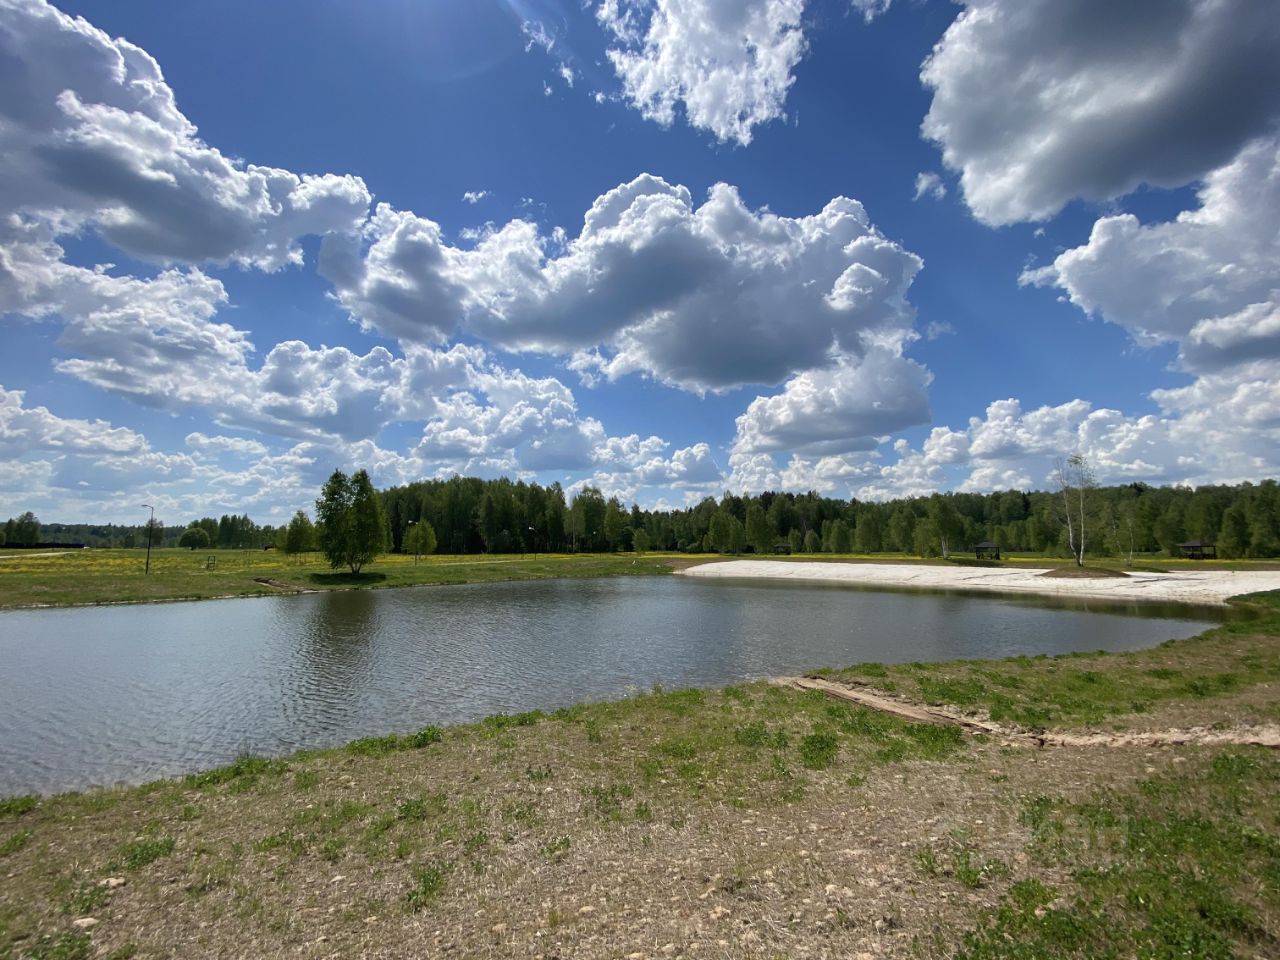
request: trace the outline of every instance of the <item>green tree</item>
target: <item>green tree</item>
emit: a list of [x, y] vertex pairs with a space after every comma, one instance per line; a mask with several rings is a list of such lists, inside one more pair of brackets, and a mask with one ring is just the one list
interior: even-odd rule
[[283, 538], [282, 549], [286, 555], [293, 557], [312, 551], [316, 546], [316, 530], [304, 511], [299, 509], [291, 519], [287, 527]]
[[22, 514], [15, 520], [10, 520], [6, 527], [6, 542], [12, 544], [38, 544], [40, 540], [40, 523], [38, 519], [30, 510]]
[[633, 536], [633, 549], [636, 554], [644, 554], [649, 548], [649, 537], [647, 531], [642, 527], [635, 529]]
[[437, 537], [434, 529], [429, 522], [423, 520], [412, 524], [408, 529], [403, 541], [405, 550], [414, 554], [415, 558], [420, 555], [429, 555], [435, 551], [437, 544]]
[[769, 552], [776, 537], [776, 533], [765, 512], [758, 504], [753, 503], [747, 509], [745, 534], [747, 542], [753, 545], [757, 554], [765, 554]]
[[611, 496], [606, 505], [603, 517], [603, 534], [610, 551], [616, 551], [622, 539], [625, 522], [625, 516], [622, 511], [619, 501]]
[[[936, 540], [944, 559], [949, 559], [950, 551], [963, 531], [963, 522], [956, 510], [950, 497], [934, 493], [928, 501], [928, 518], [932, 523], [932, 530], [925, 532], [923, 542], [931, 544]], [[917, 549], [922, 541], [919, 532], [920, 523], [916, 523], [917, 531], [914, 539]], [[921, 556], [934, 555], [922, 553], [918, 548], [916, 552]]]
[[821, 542], [818, 534], [811, 529], [806, 532], [803, 542], [803, 548], [805, 553], [814, 553], [821, 552]]
[[713, 549], [718, 552], [729, 552], [732, 540], [732, 524], [735, 520], [728, 511], [719, 507], [710, 519], [707, 537]]
[[210, 539], [206, 530], [199, 526], [194, 525], [184, 530], [177, 543], [181, 547], [186, 547], [192, 550], [203, 549], [209, 547]]
[[1218, 553], [1225, 558], [1241, 558], [1247, 554], [1250, 542], [1250, 530], [1244, 501], [1238, 500], [1223, 513], [1221, 528], [1217, 540]]
[[350, 478], [336, 469], [324, 486], [321, 496], [316, 502], [320, 546], [332, 569], [346, 565], [353, 574], [359, 574], [363, 566], [385, 551], [387, 543], [387, 523], [380, 501], [365, 470], [359, 470]]

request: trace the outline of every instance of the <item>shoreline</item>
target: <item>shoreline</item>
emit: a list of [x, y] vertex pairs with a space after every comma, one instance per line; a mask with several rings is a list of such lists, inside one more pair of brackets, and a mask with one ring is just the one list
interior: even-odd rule
[[1028, 568], [945, 566], [922, 564], [892, 564], [759, 560], [733, 560], [708, 563], [673, 572], [681, 576], [706, 578], [835, 583], [861, 587], [908, 588], [995, 594], [1036, 595], [1049, 597], [1109, 600], [1117, 602], [1152, 602], [1225, 607], [1232, 596], [1280, 589], [1280, 571], [1238, 571], [1192, 570], [1169, 573], [1133, 572], [1122, 578], [1052, 578], [1040, 576], [1050, 568]]

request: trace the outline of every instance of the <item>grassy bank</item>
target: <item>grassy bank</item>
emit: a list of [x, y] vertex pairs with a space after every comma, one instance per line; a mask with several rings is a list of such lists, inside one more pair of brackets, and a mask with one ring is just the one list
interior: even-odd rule
[[204, 552], [175, 549], [152, 550], [150, 575], [145, 574], [143, 550], [73, 550], [37, 556], [39, 551], [0, 553], [0, 608], [9, 608], [270, 595], [299, 590], [367, 589], [507, 580], [666, 574], [671, 563], [661, 554], [565, 554], [513, 556], [430, 556], [415, 562], [412, 556], [386, 555], [358, 575], [332, 570], [315, 554], [298, 564], [274, 552], [254, 550], [224, 550]]
[[[489, 719], [470, 726], [366, 739], [342, 749], [275, 760], [245, 759], [230, 767], [143, 787], [0, 802], [0, 958], [271, 956], [816, 957], [1273, 957], [1280, 949], [1280, 758], [1259, 748], [1027, 748], [967, 737], [954, 729], [914, 724], [800, 691], [750, 684], [713, 691], [655, 691], [612, 703]], [[946, 702], [992, 707], [989, 690], [1009, 698], [1011, 715], [1066, 729], [1100, 722], [1116, 728], [1276, 721], [1280, 606], [1268, 595], [1260, 616], [1140, 653], [895, 667], [860, 666], [848, 675]]]

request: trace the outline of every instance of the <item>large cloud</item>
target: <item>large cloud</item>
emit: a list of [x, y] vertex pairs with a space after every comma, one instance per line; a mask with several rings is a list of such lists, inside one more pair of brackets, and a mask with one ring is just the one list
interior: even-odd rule
[[155, 59], [124, 39], [112, 39], [80, 18], [71, 18], [41, 0], [0, 0], [0, 209], [3, 214], [19, 212], [53, 224], [59, 234], [90, 224], [111, 242], [135, 257], [162, 262], [231, 262], [271, 269], [300, 260], [299, 236], [355, 229], [364, 217], [371, 197], [360, 179], [341, 175], [306, 176], [232, 160], [199, 139], [195, 127], [180, 111]]
[[734, 187], [717, 183], [702, 206], [695, 206], [688, 190], [647, 173], [600, 196], [588, 211], [578, 237], [542, 236], [531, 222], [515, 221], [488, 233], [469, 250], [449, 245], [433, 222], [381, 205], [369, 223], [363, 249], [348, 239], [329, 238], [320, 267], [335, 285], [337, 298], [357, 320], [408, 341], [437, 342], [463, 329], [509, 349], [565, 353], [603, 345], [596, 363], [611, 378], [637, 371], [694, 391], [780, 382], [797, 371], [827, 365], [832, 350], [858, 357], [873, 343], [906, 336], [915, 314], [904, 296], [922, 261], [879, 233], [857, 201], [836, 197], [819, 213], [793, 219], [746, 207]]
[[0, 386], [0, 455], [12, 459], [33, 453], [136, 454], [148, 451], [148, 444], [142, 435], [126, 427], [116, 427], [102, 420], [67, 419], [57, 416], [44, 406], [26, 407], [24, 401], [24, 391], [7, 390]]
[[1197, 378], [1188, 386], [1155, 390], [1152, 396], [1178, 423], [1169, 427], [1178, 437], [1194, 437], [1202, 456], [1208, 454], [1218, 475], [1229, 477], [1255, 476], [1275, 469], [1273, 451], [1280, 446], [1280, 233], [1280, 139], [1262, 139], [1247, 145], [1233, 161], [1208, 175], [1200, 192], [1200, 205], [1169, 222], [1145, 225], [1130, 214], [1101, 218], [1094, 226], [1087, 244], [1061, 253], [1050, 266], [1024, 273], [1024, 282], [1058, 286], [1081, 309], [1124, 327], [1141, 342], [1171, 342], [1179, 348], [1179, 366]]
[[745, 145], [751, 142], [754, 127], [782, 116], [785, 99], [794, 79], [793, 70], [807, 49], [800, 22], [806, 0], [655, 0], [651, 3], [637, 3], [630, 0], [604, 0], [596, 14], [618, 44], [607, 52], [621, 81], [625, 98], [646, 118], [669, 127], [681, 106], [690, 125], [710, 131], [717, 139]]
[[1250, 143], [1234, 160], [1208, 175], [1199, 193], [1200, 206], [1166, 223], [1144, 224], [1131, 213], [1101, 218], [1094, 224], [1088, 243], [1061, 253], [1050, 266], [1025, 272], [1023, 282], [1059, 286], [1077, 307], [1124, 327], [1141, 342], [1175, 342], [1183, 349], [1183, 363], [1193, 370], [1213, 370], [1237, 361], [1280, 354], [1280, 333], [1276, 320], [1280, 281], [1280, 139], [1267, 138]]
[[923, 66], [922, 78], [935, 94], [922, 131], [942, 146], [945, 164], [960, 172], [964, 197], [978, 219], [991, 225], [1049, 218], [1075, 197], [1099, 201], [1124, 195], [1143, 183], [1168, 187], [1195, 181], [1206, 171], [1228, 162], [1246, 141], [1273, 130], [1280, 117], [1280, 21], [1273, 4], [1251, 0], [1155, 0], [1124, 4], [1106, 0], [964, 0], [966, 6]]
[[757, 397], [737, 420], [737, 434], [733, 448], [735, 453], [761, 453], [788, 450], [803, 454], [838, 453], [875, 448], [879, 437], [927, 421], [930, 415], [926, 389], [931, 377], [925, 368], [892, 350], [876, 349], [859, 362], [842, 358], [832, 367], [807, 371], [788, 381], [782, 393], [769, 397]]

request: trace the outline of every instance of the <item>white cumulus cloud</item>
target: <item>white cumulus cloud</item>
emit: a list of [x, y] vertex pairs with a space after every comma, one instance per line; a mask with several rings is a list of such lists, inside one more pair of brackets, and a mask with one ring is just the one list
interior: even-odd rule
[[934, 93], [922, 132], [941, 146], [946, 166], [959, 172], [964, 198], [977, 218], [991, 225], [1050, 218], [1074, 197], [1098, 201], [1125, 195], [1141, 184], [1169, 187], [1188, 183], [1228, 161], [1246, 142], [1273, 129], [1280, 116], [1280, 21], [1272, 4], [1253, 0], [1163, 0], [1153, 3], [1118, 3], [1107, 0], [964, 0], [964, 8], [922, 67], [922, 80]]

